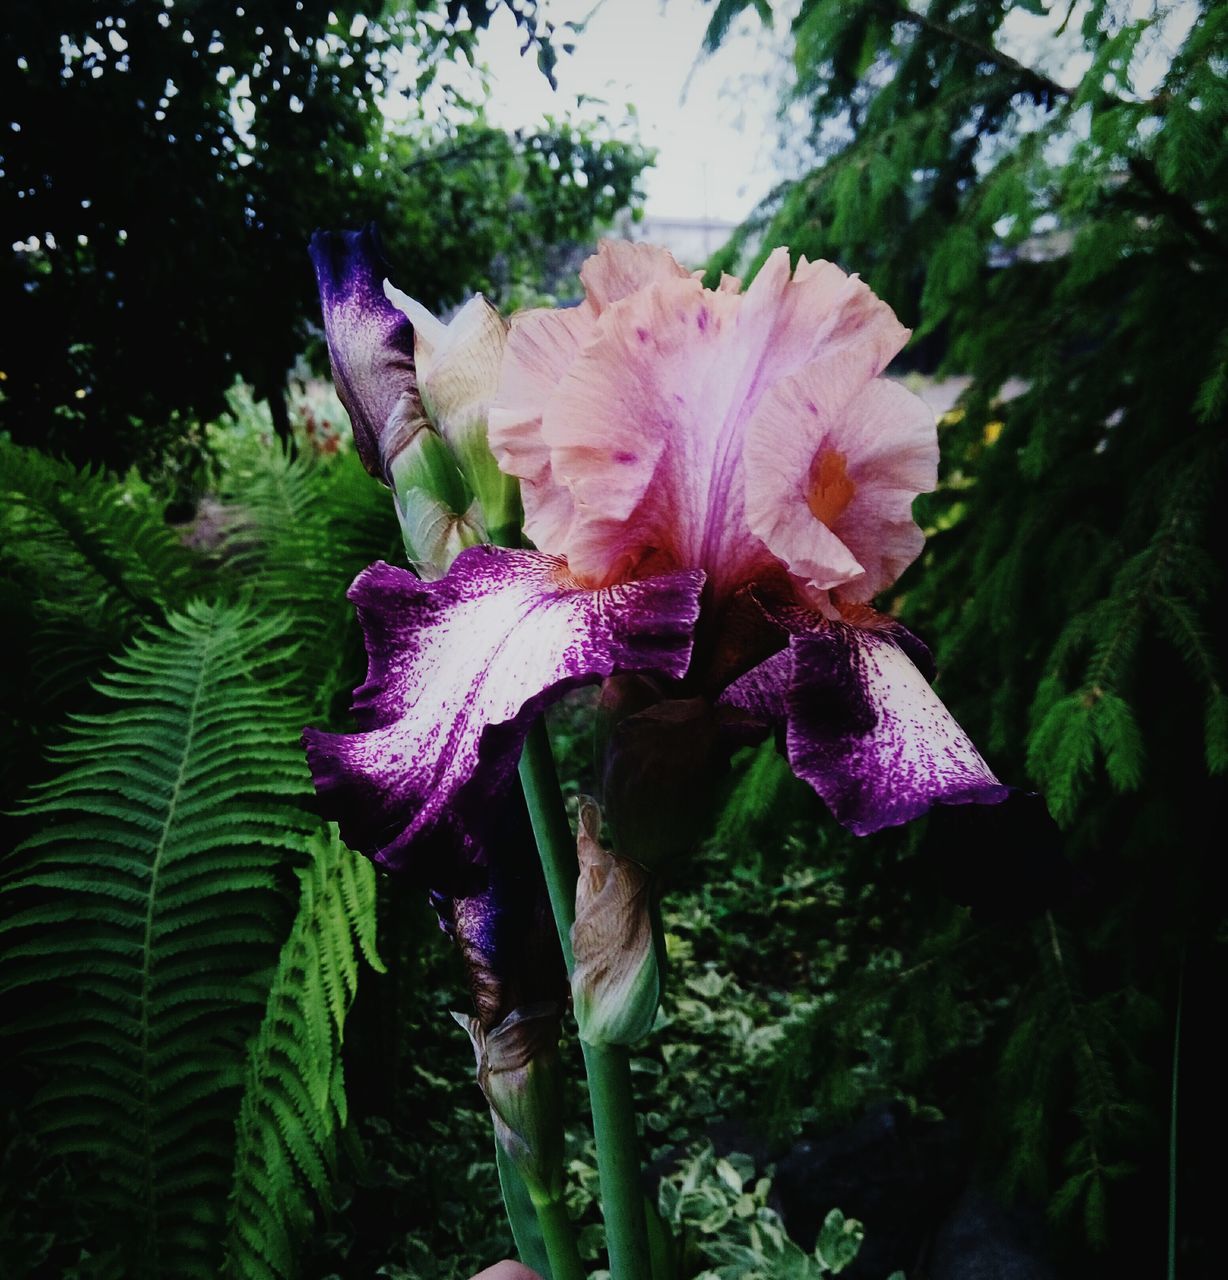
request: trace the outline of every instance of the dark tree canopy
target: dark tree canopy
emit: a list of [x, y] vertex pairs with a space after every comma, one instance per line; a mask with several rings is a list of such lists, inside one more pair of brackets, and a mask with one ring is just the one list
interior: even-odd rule
[[[347, 0], [206, 0], [196, 3], [78, 0], [52, 5], [23, 0], [7, 7], [1, 40], [0, 115], [9, 124], [0, 143], [0, 210], [6, 247], [2, 279], [10, 335], [3, 367], [4, 423], [19, 439], [116, 466], [182, 447], [183, 417], [211, 417], [237, 375], [277, 405], [287, 369], [301, 350], [316, 299], [304, 247], [314, 227], [381, 223], [392, 260], [409, 268], [407, 284], [431, 305], [484, 281], [509, 241], [526, 253], [556, 236], [583, 235], [631, 199], [646, 156], [635, 147], [607, 145], [567, 128], [520, 139], [490, 129], [471, 111], [443, 134], [388, 138], [377, 102], [396, 68], [426, 86], [441, 58], [470, 54], [475, 31], [491, 17], [486, 1], [416, 6], [408, 15], [366, 20], [372, 7]], [[519, 5], [515, 15], [549, 74], [552, 30], [538, 19], [534, 5]], [[572, 192], [537, 175], [546, 168], [584, 175]], [[457, 149], [482, 161], [480, 169], [447, 160]]]

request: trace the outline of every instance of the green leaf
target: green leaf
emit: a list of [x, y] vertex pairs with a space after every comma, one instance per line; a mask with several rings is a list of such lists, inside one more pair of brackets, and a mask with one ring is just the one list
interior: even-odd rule
[[24, 1028], [26, 1049], [53, 1071], [33, 1102], [32, 1117], [49, 1150], [74, 1163], [82, 1191], [124, 1223], [127, 1275], [216, 1276], [236, 1104], [236, 1047], [255, 1029], [285, 916], [277, 871], [299, 858], [312, 823], [296, 805], [310, 787], [297, 740], [305, 709], [276, 676], [295, 661], [286, 618], [258, 616], [250, 606], [195, 605], [144, 632], [97, 685], [105, 710], [81, 719], [53, 756], [60, 770], [22, 809], [43, 827], [13, 854], [1, 885], [0, 987], [39, 1002], [38, 1026]]
[[832, 1209], [827, 1215], [821, 1228], [815, 1250], [816, 1257], [832, 1271], [838, 1274], [855, 1260], [860, 1250], [865, 1234], [863, 1225], [855, 1219], [847, 1219], [839, 1209]]

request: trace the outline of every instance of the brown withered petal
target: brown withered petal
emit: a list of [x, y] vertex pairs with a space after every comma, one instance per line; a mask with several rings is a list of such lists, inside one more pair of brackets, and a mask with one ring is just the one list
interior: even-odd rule
[[660, 996], [661, 977], [653, 926], [652, 877], [641, 865], [606, 850], [600, 842], [600, 809], [590, 798], [582, 799], [576, 849], [579, 867], [575, 921], [571, 933], [575, 962], [572, 975], [573, 1002], [581, 1037], [591, 1043], [629, 1043], [642, 1037], [652, 1026]]
[[655, 869], [689, 854], [703, 837], [713, 814], [715, 791], [730, 751], [717, 711], [706, 698], [653, 697], [653, 682], [634, 676], [616, 676], [604, 682], [599, 711], [600, 726], [599, 761], [604, 809], [620, 855]]
[[559, 1060], [560, 1010], [556, 1004], [543, 1004], [515, 1009], [498, 1025], [487, 1030], [478, 1019], [454, 1012], [453, 1017], [470, 1035], [475, 1054], [478, 1082], [489, 1105], [498, 1142], [520, 1172], [534, 1200], [557, 1199], [562, 1187], [562, 1080]]

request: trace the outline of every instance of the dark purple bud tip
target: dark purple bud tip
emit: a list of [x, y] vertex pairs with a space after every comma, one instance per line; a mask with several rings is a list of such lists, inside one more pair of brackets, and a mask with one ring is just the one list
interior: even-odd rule
[[360, 231], [315, 231], [310, 243], [310, 253], [316, 272], [324, 324], [336, 389], [350, 417], [359, 456], [369, 473], [386, 481], [385, 462], [391, 454], [389, 436], [397, 434], [420, 415], [414, 364], [414, 339], [412, 324], [384, 295], [385, 265], [373, 224]]

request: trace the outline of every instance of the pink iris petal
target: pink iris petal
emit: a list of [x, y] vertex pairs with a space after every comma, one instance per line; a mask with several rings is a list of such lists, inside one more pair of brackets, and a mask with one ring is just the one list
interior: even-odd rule
[[595, 255], [590, 256], [581, 268], [581, 280], [586, 292], [586, 304], [598, 315], [609, 306], [656, 282], [690, 277], [667, 250], [644, 243], [604, 240]]
[[658, 280], [690, 278], [665, 249], [620, 241], [602, 241], [598, 252], [587, 260], [580, 273], [588, 295], [580, 306], [558, 310], [535, 309], [514, 317], [504, 361], [500, 386], [489, 416], [489, 444], [502, 470], [520, 478], [527, 536], [539, 547], [550, 549], [563, 546], [575, 511], [572, 491], [552, 475], [549, 449], [541, 434], [543, 408], [567, 372], [594, 335], [598, 318], [605, 308]]
[[[914, 497], [936, 487], [938, 447], [934, 414], [921, 398], [885, 378], [873, 378], [863, 352], [849, 349], [817, 361], [775, 386], [763, 399], [748, 430], [746, 447], [747, 511], [750, 527], [795, 575], [819, 591], [839, 587], [842, 599], [863, 603], [893, 583], [921, 551], [925, 537], [910, 514]], [[812, 497], [817, 465], [825, 458], [835, 461], [845, 487], [820, 520], [821, 500]]]
[[388, 866], [405, 866], [413, 844], [441, 832], [462, 837], [509, 781], [531, 720], [567, 689], [623, 670], [649, 670], [679, 679], [687, 670], [703, 575], [683, 572], [598, 591], [582, 588], [557, 557], [484, 546], [460, 554], [445, 578], [429, 584], [380, 561], [359, 575], [349, 593], [364, 629], [369, 659], [368, 679], [355, 693], [355, 713], [364, 732], [345, 736], [308, 730], [304, 738], [316, 788], [347, 842]]
[[937, 804], [999, 804], [1008, 794], [912, 660], [927, 664], [928, 650], [897, 623], [864, 627], [815, 619], [808, 630], [794, 630], [787, 649], [753, 669], [728, 688], [720, 701], [764, 721], [785, 721], [787, 755], [795, 774], [812, 785], [840, 823], [862, 836], [918, 817]]
[[[743, 583], [777, 572], [780, 562], [748, 526], [743, 452], [749, 423], [762, 399], [778, 382], [820, 359], [833, 362], [848, 354], [862, 384], [878, 374], [908, 336], [889, 310], [859, 281], [829, 263], [802, 263], [791, 276], [787, 251], [775, 251], [744, 295], [731, 279], [717, 291], [704, 290], [699, 282], [658, 268], [655, 280], [612, 302], [613, 291], [597, 294], [601, 307], [587, 336], [576, 334], [581, 351], [559, 379], [559, 360], [530, 392], [521, 374], [508, 372], [495, 405], [515, 401], [522, 436], [502, 435], [501, 465], [520, 475], [532, 470], [538, 492], [526, 495], [527, 528], [542, 548], [565, 556], [579, 577], [598, 584], [668, 567], [696, 567], [705, 570], [719, 600]], [[561, 503], [543, 520], [538, 508], [559, 491], [568, 493], [573, 513], [568, 523]], [[515, 328], [509, 348], [510, 363], [533, 364], [528, 331], [520, 354]], [[541, 428], [535, 432], [527, 411], [533, 407]]]
[[525, 533], [538, 547], [558, 546], [564, 539], [574, 513], [574, 499], [566, 487], [555, 483], [551, 473], [550, 452], [541, 436], [541, 409], [591, 336], [597, 320], [591, 307], [582, 306], [566, 310], [534, 310], [513, 318], [498, 389], [488, 417], [488, 440], [497, 462], [504, 472], [520, 477]]

